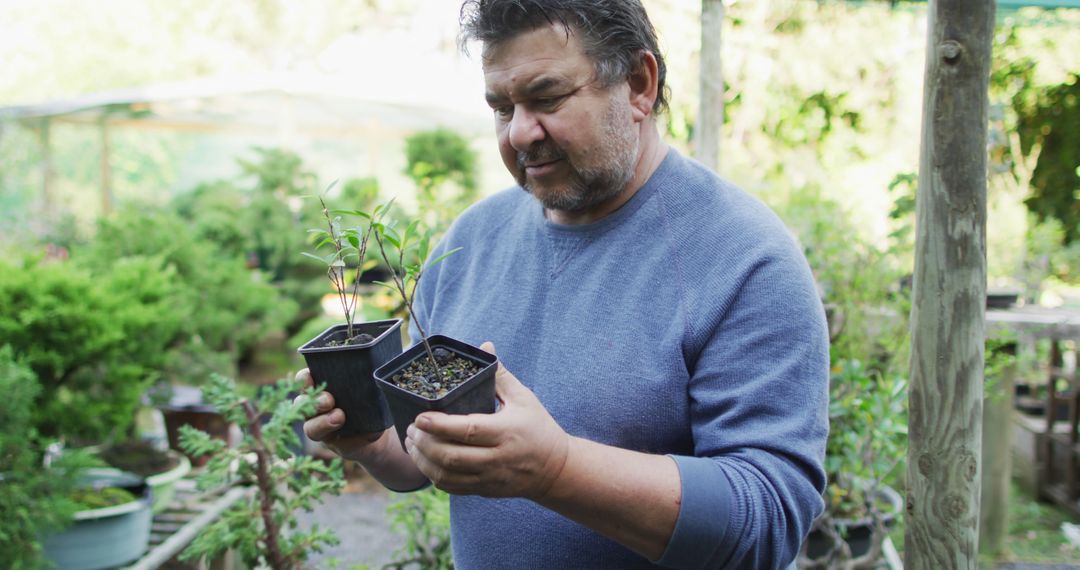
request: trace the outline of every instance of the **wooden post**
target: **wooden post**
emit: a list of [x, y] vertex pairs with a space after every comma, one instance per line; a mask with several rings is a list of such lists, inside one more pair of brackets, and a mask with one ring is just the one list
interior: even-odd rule
[[102, 215], [107, 215], [112, 212], [113, 206], [112, 181], [110, 164], [111, 146], [109, 137], [108, 120], [108, 112], [102, 114], [99, 123], [100, 145], [100, 174]]
[[[1011, 445], [1014, 426], [1013, 417], [1013, 391], [1017, 370], [1015, 361], [1000, 371], [993, 388], [985, 392], [983, 405], [982, 454], [982, 468], [979, 535], [979, 553], [995, 557], [1003, 551], [1008, 533], [1008, 507], [1012, 465], [1011, 458]], [[1013, 356], [1016, 354], [1016, 344], [1011, 344], [998, 350]]]
[[909, 570], [977, 569], [986, 281], [985, 238], [986, 217], [988, 86], [995, 0], [930, 0], [916, 227], [917, 227], [911, 327], [912, 343], [909, 413], [908, 497], [906, 502], [905, 565]]
[[38, 134], [39, 134], [40, 166], [42, 188], [41, 203], [41, 209], [43, 217], [47, 217], [51, 216], [55, 199], [53, 195], [53, 171], [51, 149], [50, 132], [51, 123], [49, 117], [45, 117], [41, 119]]
[[720, 144], [723, 123], [724, 85], [722, 70], [721, 45], [721, 34], [724, 15], [723, 0], [702, 0], [699, 92], [699, 109], [694, 131], [694, 153], [697, 160], [714, 171], [719, 170]]

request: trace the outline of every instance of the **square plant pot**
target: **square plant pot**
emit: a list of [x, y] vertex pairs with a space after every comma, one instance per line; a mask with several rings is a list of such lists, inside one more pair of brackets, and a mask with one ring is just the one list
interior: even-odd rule
[[434, 335], [428, 338], [431, 349], [443, 348], [458, 356], [474, 362], [480, 366], [480, 370], [468, 379], [437, 399], [433, 399], [416, 394], [397, 385], [392, 378], [418, 358], [427, 358], [424, 343], [418, 343], [377, 369], [374, 374], [379, 388], [386, 397], [401, 444], [403, 448], [407, 429], [419, 414], [426, 411], [438, 411], [450, 414], [493, 413], [495, 409], [495, 372], [497, 368], [497, 357], [472, 345], [441, 335]]
[[390, 426], [393, 420], [386, 401], [373, 378], [373, 373], [376, 369], [402, 353], [401, 319], [354, 323], [354, 334], [367, 334], [374, 338], [368, 343], [334, 346], [325, 346], [328, 342], [345, 340], [347, 324], [334, 325], [298, 349], [304, 357], [315, 384], [325, 383], [327, 391], [334, 397], [336, 405], [346, 413], [346, 421], [338, 433], [346, 435], [381, 432]]

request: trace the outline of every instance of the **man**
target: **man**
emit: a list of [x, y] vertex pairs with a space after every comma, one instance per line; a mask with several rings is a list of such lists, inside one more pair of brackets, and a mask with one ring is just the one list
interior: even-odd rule
[[433, 255], [454, 247], [465, 248], [428, 272], [417, 295], [418, 317], [431, 332], [450, 335], [497, 352], [501, 362], [496, 381], [500, 407], [494, 414], [462, 416], [425, 412], [409, 428], [405, 454], [392, 431], [352, 439], [333, 435], [345, 418], [327, 393], [320, 396], [318, 414], [304, 425], [308, 435], [359, 463], [390, 489], [412, 490], [430, 483], [451, 493], [453, 551], [458, 568], [780, 568], [790, 565], [822, 504], [824, 447], [827, 433], [828, 346], [823, 312], [807, 264], [782, 224], [765, 206], [662, 143], [655, 114], [664, 107], [665, 68], [652, 27], [639, 0], [468, 0], [462, 10], [463, 41], [481, 41], [487, 100], [493, 111], [501, 156], [520, 186], [479, 202], [457, 219]]

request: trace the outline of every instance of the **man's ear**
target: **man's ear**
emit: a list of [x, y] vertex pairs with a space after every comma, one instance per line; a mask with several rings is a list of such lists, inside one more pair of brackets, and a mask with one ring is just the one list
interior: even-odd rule
[[628, 82], [630, 89], [630, 101], [635, 122], [641, 121], [652, 115], [654, 104], [658, 96], [658, 67], [657, 60], [654, 54], [647, 50], [640, 50], [637, 68], [631, 72]]

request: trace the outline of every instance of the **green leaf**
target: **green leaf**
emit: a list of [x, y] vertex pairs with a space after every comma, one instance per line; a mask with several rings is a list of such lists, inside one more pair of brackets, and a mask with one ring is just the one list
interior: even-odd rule
[[326, 263], [326, 262], [323, 257], [310, 253], [306, 252], [301, 252], [301, 255], [317, 260], [321, 263]]
[[458, 247], [449, 251], [428, 263], [429, 268], [442, 261], [454, 254], [462, 250], [462, 247]]

